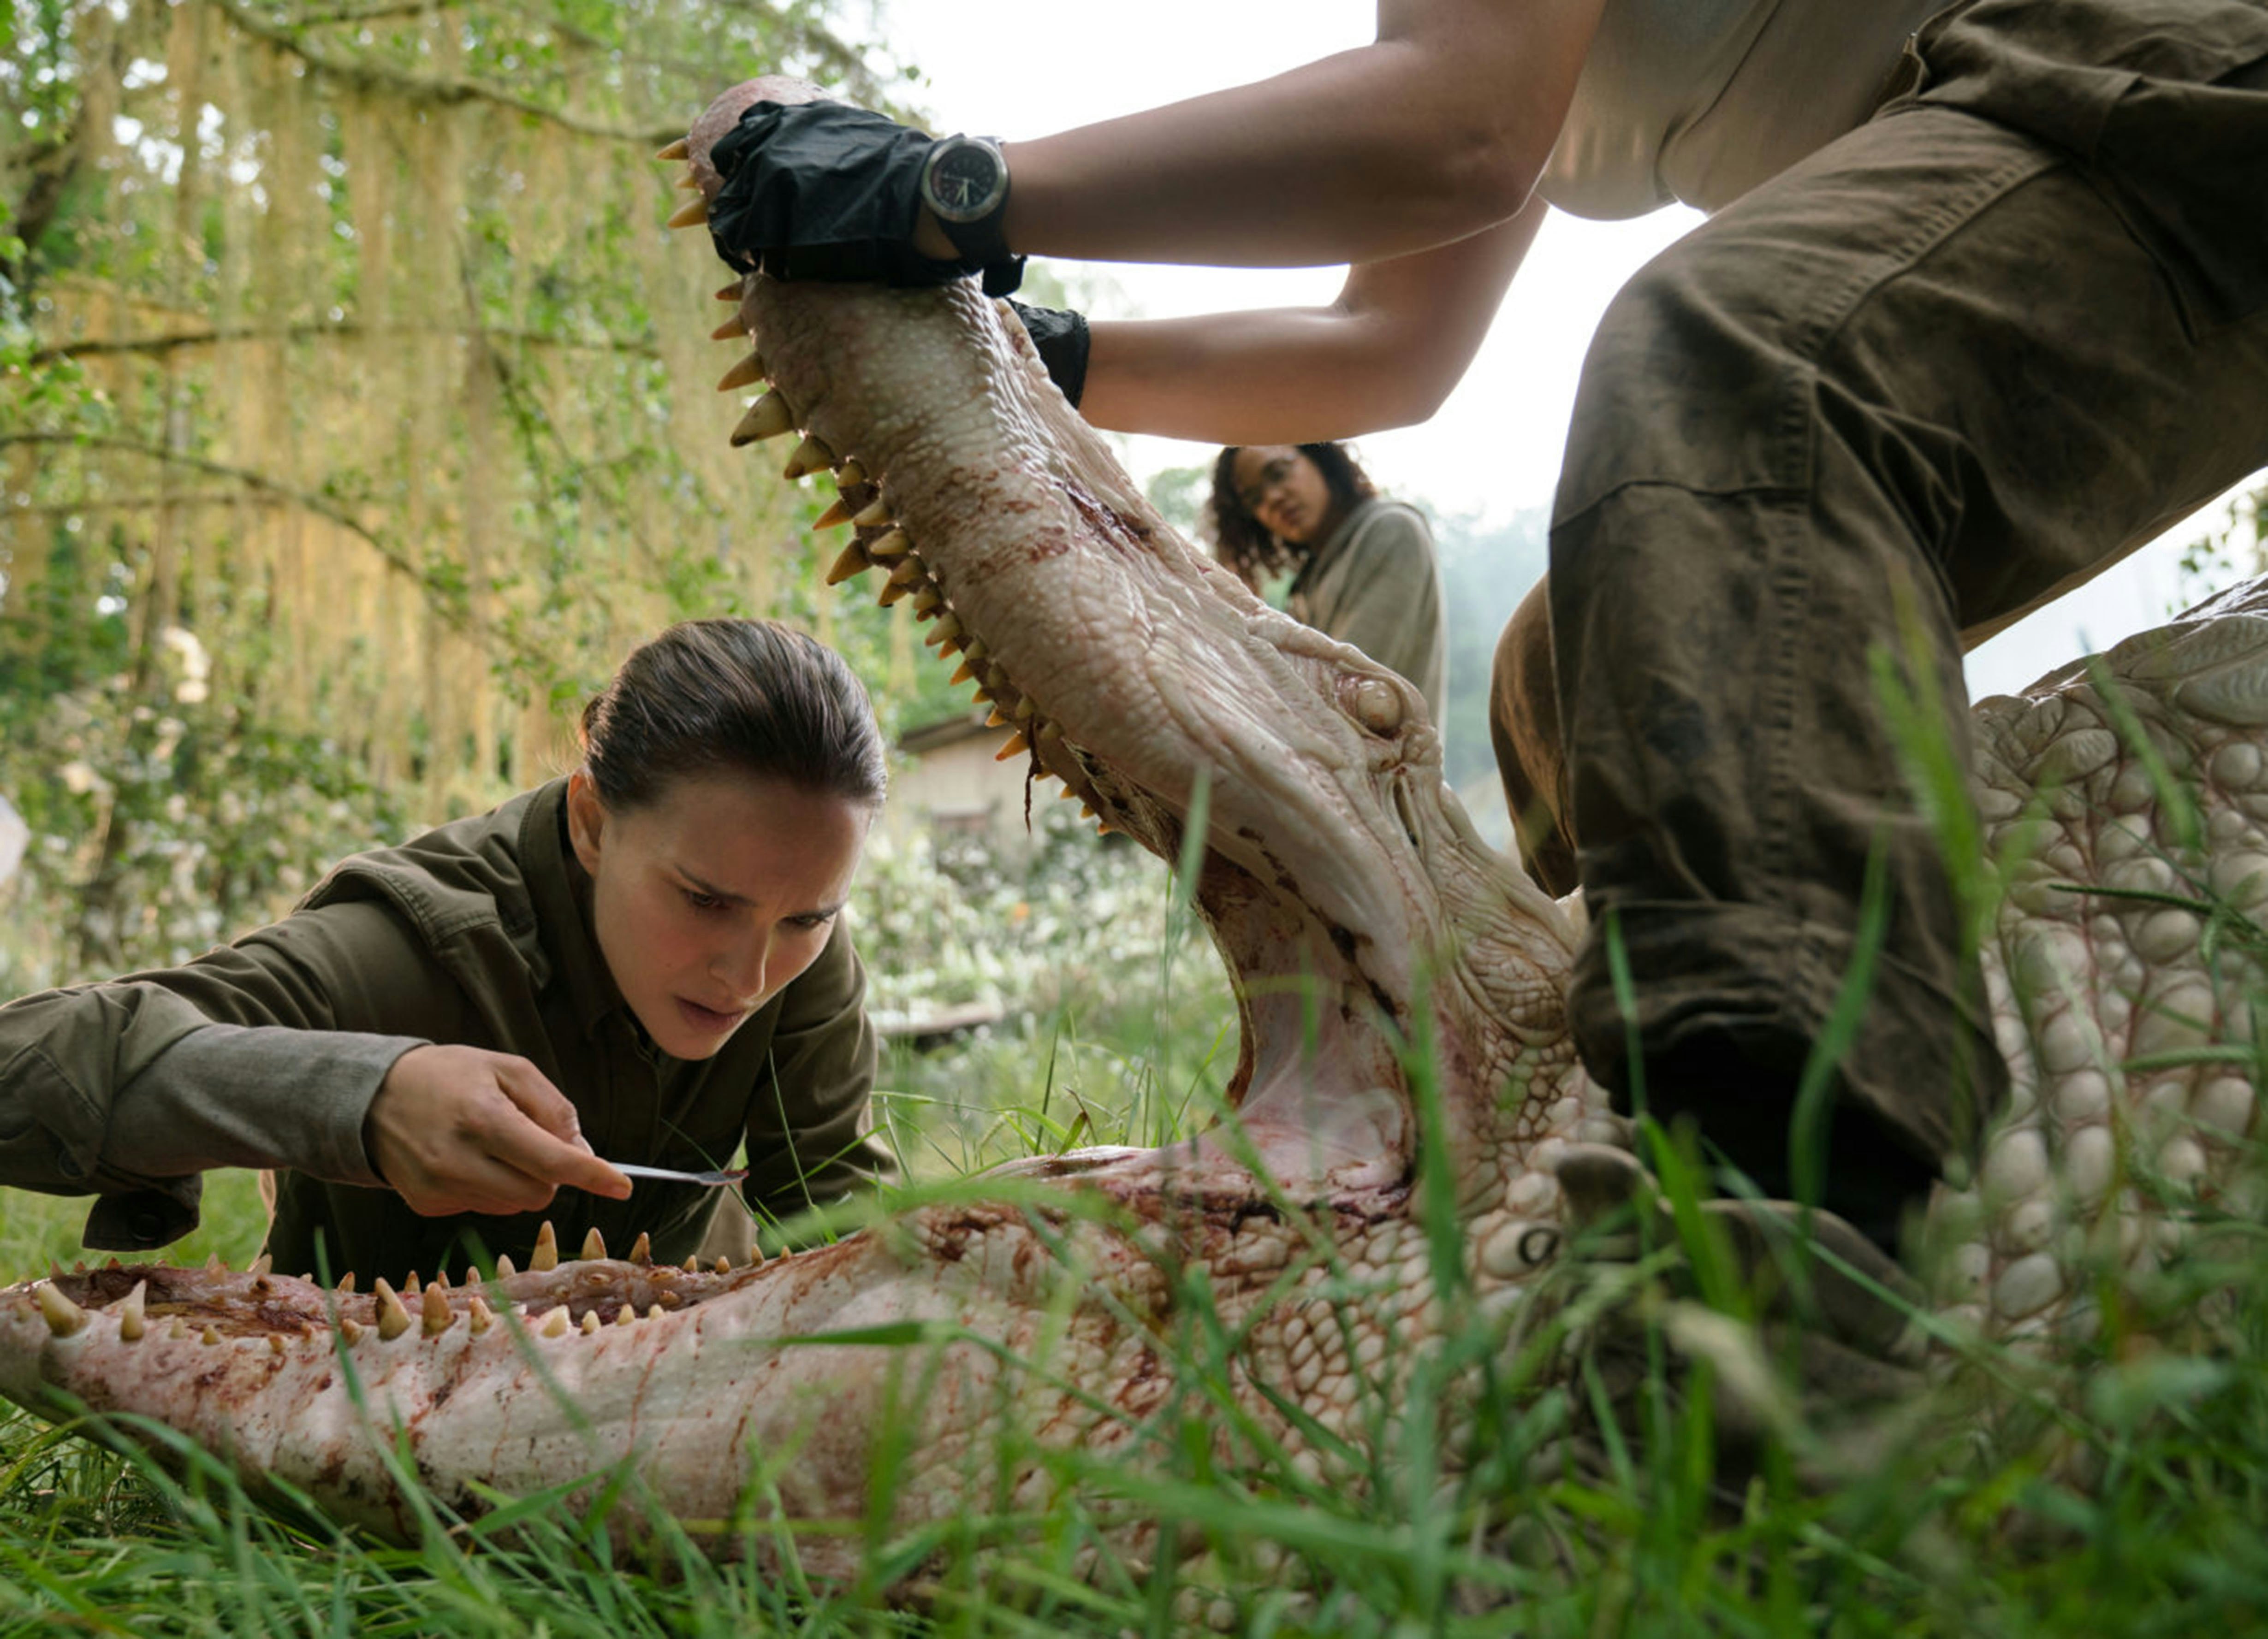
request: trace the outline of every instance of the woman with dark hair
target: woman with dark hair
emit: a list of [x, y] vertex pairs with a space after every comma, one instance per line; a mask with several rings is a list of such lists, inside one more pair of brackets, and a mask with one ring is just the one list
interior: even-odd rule
[[1217, 556], [1256, 592], [1270, 575], [1292, 574], [1286, 607], [1295, 618], [1358, 649], [1411, 682], [1423, 694], [1438, 722], [1446, 686], [1442, 598], [1432, 538], [1424, 517], [1412, 507], [1379, 496], [1372, 481], [1341, 444], [1326, 443], [1224, 447], [1215, 463], [1210, 511]]
[[645, 1233], [657, 1258], [681, 1259], [700, 1246], [718, 1192], [688, 1183], [629, 1180], [605, 1159], [693, 1171], [722, 1165], [746, 1142], [750, 1205], [777, 1217], [837, 1198], [887, 1167], [865, 1121], [877, 1053], [863, 1006], [864, 972], [839, 916], [887, 781], [882, 746], [865, 693], [838, 655], [808, 637], [768, 621], [716, 620], [681, 623], [634, 651], [583, 716], [580, 767], [486, 813], [341, 863], [289, 917], [177, 968], [26, 998], [0, 1010], [0, 1184], [104, 1196], [88, 1219], [91, 1246], [159, 1246], [194, 1227], [202, 1170], [225, 1165], [280, 1167], [268, 1248], [283, 1268], [391, 1277], [461, 1264], [477, 1250], [527, 1260], [545, 1215], [571, 1249], [594, 1229], [621, 1250]]

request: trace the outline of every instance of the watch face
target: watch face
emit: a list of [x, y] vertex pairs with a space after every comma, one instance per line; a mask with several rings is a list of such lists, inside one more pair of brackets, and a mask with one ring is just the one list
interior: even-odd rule
[[927, 204], [941, 217], [958, 224], [980, 220], [996, 208], [1005, 191], [1005, 166], [997, 150], [987, 143], [963, 138], [941, 142], [931, 160], [924, 180]]

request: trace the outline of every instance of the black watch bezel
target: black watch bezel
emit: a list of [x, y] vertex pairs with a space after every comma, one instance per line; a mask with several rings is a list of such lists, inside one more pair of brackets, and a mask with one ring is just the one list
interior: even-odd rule
[[[1005, 208], [1009, 187], [1008, 167], [1000, 144], [990, 138], [957, 134], [937, 142], [925, 159], [921, 173], [920, 191], [924, 205], [934, 214], [957, 244], [961, 237], [954, 229], [978, 224], [998, 217]], [[940, 197], [935, 186], [938, 169], [948, 158], [971, 150], [985, 154], [993, 165], [993, 182], [980, 201], [974, 207], [950, 205]]]

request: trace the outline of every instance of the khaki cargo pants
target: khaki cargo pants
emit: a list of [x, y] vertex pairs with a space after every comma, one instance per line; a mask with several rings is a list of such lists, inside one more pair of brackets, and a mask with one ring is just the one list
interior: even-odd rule
[[[1655, 1114], [1687, 1113], [1771, 1194], [1786, 1194], [1786, 1122], [1798, 1073], [1851, 962], [1869, 850], [1882, 850], [1890, 911], [1870, 1010], [1842, 1069], [1827, 1203], [1888, 1243], [1901, 1209], [1970, 1138], [2006, 1087], [1935, 840], [1907, 794], [1878, 701], [1870, 650], [1918, 651], [1948, 709], [1943, 728], [1967, 764], [1962, 649], [2097, 572], [2268, 460], [2268, 0], [1977, 0], [1935, 18], [1915, 40], [1900, 85], [1872, 121], [1716, 216], [1634, 278], [1604, 319], [1586, 367], [1555, 510], [1549, 578], [1508, 626], [1497, 658], [1491, 726], [1530, 867], [1555, 892], [1582, 883], [1593, 916], [1571, 988], [1571, 1023], [1585, 1065], [1629, 1107], [1632, 1040]], [[1602, 935], [1611, 912], [1636, 989], [1634, 1018], [1617, 1007]]]

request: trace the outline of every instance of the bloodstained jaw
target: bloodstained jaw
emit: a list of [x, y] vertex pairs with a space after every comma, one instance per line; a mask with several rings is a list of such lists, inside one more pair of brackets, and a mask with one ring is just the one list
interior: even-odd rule
[[[1097, 437], [1054, 391], [1013, 319], [966, 286], [893, 296], [753, 278], [742, 310], [778, 392], [812, 437], [880, 479], [880, 498], [939, 595], [932, 609], [1037, 766], [1164, 859], [1177, 859], [1199, 784], [1205, 789], [1208, 847], [1197, 900], [1247, 1003], [1247, 1115], [1266, 1112], [1271, 1080], [1295, 1085], [1309, 1107], [1297, 1127], [1329, 1135], [1312, 1106], [1339, 1092], [1368, 1104], [1403, 1091], [1395, 1038], [1409, 1033], [1418, 968], [1452, 934], [1421, 862], [1418, 828], [1440, 809], [1440, 742], [1408, 683], [1270, 609], [1182, 542], [1119, 474]], [[1398, 1120], [1349, 1136], [1347, 1146], [1398, 1172], [1407, 1134]]]

